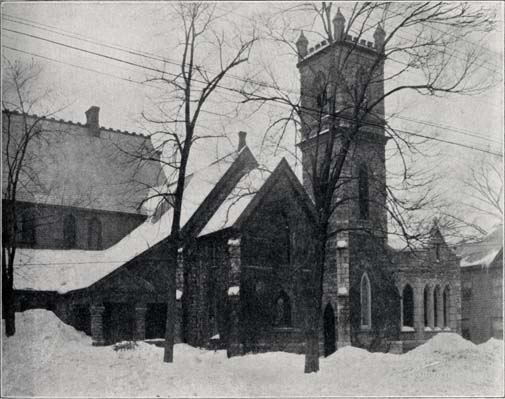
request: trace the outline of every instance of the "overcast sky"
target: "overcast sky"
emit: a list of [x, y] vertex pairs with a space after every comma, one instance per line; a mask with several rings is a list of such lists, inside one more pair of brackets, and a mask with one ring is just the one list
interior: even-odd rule
[[[53, 43], [48, 40], [151, 67], [159, 67], [159, 62], [152, 57], [178, 58], [173, 49], [176, 26], [168, 3], [145, 2], [131, 3], [114, 2], [108, 3], [93, 3], [81, 2], [69, 3], [27, 2], [7, 3], [2, 3], [2, 53], [10, 59], [37, 60], [44, 68], [43, 84], [53, 88], [58, 92], [58, 99], [67, 106], [57, 117], [80, 122], [85, 122], [84, 112], [92, 105], [100, 106], [100, 122], [102, 126], [136, 131], [140, 130], [140, 114], [150, 106], [150, 97], [155, 96], [156, 90], [126, 80], [143, 81], [151, 72], [136, 66], [126, 64]], [[386, 113], [402, 112], [401, 116], [418, 121], [410, 123], [403, 119], [394, 120], [393, 125], [400, 128], [484, 149], [501, 152], [503, 139], [503, 6], [498, 3], [487, 3], [497, 8], [501, 22], [496, 31], [485, 36], [476, 35], [470, 39], [484, 49], [485, 56], [481, 70], [482, 74], [496, 76], [496, 86], [479, 95], [444, 98], [424, 97], [408, 94], [400, 96], [386, 104]], [[232, 142], [223, 141], [217, 146], [196, 148], [192, 164], [195, 169], [216, 158], [216, 151], [222, 155], [236, 145], [236, 139], [232, 134], [241, 130], [249, 131], [248, 142], [254, 151], [258, 151], [269, 116], [258, 112], [251, 116], [243, 112], [232, 118], [223, 118], [212, 114], [224, 107], [224, 99], [229, 100], [230, 93], [217, 93], [207, 108], [208, 112], [203, 119], [202, 128], [222, 129], [231, 135]], [[299, 90], [297, 69], [295, 59], [287, 54], [271, 54], [265, 46], [260, 45], [252, 53], [248, 65], [238, 72], [252, 72], [265, 62], [276, 63], [282, 70], [283, 85]], [[441, 167], [456, 176], [464, 170], [463, 165], [481, 153], [476, 151], [433, 142], [435, 151], [441, 151], [446, 155], [437, 159]], [[232, 11], [233, 23], [246, 30], [249, 16], [273, 8], [269, 3], [222, 3], [217, 6], [224, 11]], [[268, 157], [268, 165], [273, 168], [280, 158]], [[294, 146], [294, 134], [286, 138], [286, 146]], [[148, 53], [149, 57], [134, 56], [129, 51]], [[341, 3], [344, 16], [350, 3]], [[426, 123], [444, 125], [450, 129], [426, 125]], [[317, 37], [308, 35], [309, 40], [316, 41]]]

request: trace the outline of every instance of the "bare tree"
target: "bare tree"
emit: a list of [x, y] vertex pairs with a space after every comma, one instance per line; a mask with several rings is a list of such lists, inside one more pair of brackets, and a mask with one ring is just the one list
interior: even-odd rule
[[[48, 113], [47, 109], [50, 104], [51, 90], [37, 88], [42, 71], [41, 67], [33, 62], [28, 64], [18, 61], [13, 62], [4, 57], [3, 87], [2, 98], [2, 194], [2, 226], [3, 230], [2, 245], [2, 290], [3, 312], [6, 328], [6, 336], [15, 335], [14, 281], [14, 262], [20, 238], [20, 233], [18, 225], [19, 211], [17, 204], [18, 196], [21, 192], [29, 192], [40, 184], [37, 171], [33, 167], [32, 159], [33, 155], [31, 150], [45, 140], [45, 135], [48, 131], [44, 127], [44, 120], [59, 110]], [[38, 111], [39, 115], [31, 115]]]
[[[181, 3], [173, 4], [171, 16], [175, 25], [180, 25], [180, 35], [178, 44], [171, 53], [170, 60], [165, 63], [165, 71], [160, 76], [150, 77], [145, 81], [151, 85], [158, 85], [162, 90], [162, 95], [156, 99], [156, 105], [142, 116], [157, 155], [152, 152], [137, 153], [136, 157], [140, 162], [150, 161], [161, 162], [169, 179], [169, 184], [154, 189], [146, 202], [158, 198], [168, 206], [173, 214], [171, 229], [170, 247], [166, 249], [166, 258], [175, 261], [178, 257], [178, 250], [187, 244], [181, 232], [181, 213], [191, 151], [195, 142], [205, 139], [216, 139], [220, 135], [211, 133], [201, 124], [202, 116], [213, 107], [211, 100], [228, 76], [241, 65], [247, 62], [256, 39], [254, 28], [249, 33], [244, 29], [232, 31], [233, 26], [226, 24], [227, 12], [210, 3]], [[170, 277], [169, 297], [167, 301], [167, 318], [164, 362], [173, 362], [173, 352], [174, 336], [176, 271], [169, 263]]]
[[[266, 18], [266, 36], [282, 51], [289, 50], [301, 64], [309, 54], [308, 41], [302, 32], [295, 45], [295, 34], [303, 27], [296, 23], [301, 13], [309, 23], [304, 26], [305, 31], [323, 39], [315, 48], [335, 46], [332, 55], [316, 67], [306, 67], [302, 74], [301, 95], [280, 85], [281, 78], [270, 65], [265, 68], [270, 84], [250, 85], [244, 93], [245, 101], [268, 105], [273, 103], [284, 108], [286, 112], [274, 117], [267, 134], [277, 133], [277, 147], [292, 125], [300, 132], [299, 141], [311, 140], [314, 145], [312, 151], [306, 151], [302, 160], [303, 174], [309, 183], [317, 214], [316, 265], [313, 269], [306, 337], [305, 373], [317, 372], [319, 368], [318, 328], [322, 313], [323, 284], [329, 237], [341, 231], [330, 223], [333, 214], [351, 199], [342, 194], [350, 178], [348, 165], [354, 155], [357, 142], [365, 130], [388, 136], [396, 144], [398, 155], [406, 165], [402, 150], [417, 151], [412, 141], [401, 132], [392, 128], [385, 119], [384, 105], [385, 101], [407, 91], [429, 96], [478, 93], [491, 83], [478, 76], [481, 57], [478, 46], [466, 46], [465, 37], [476, 31], [490, 31], [493, 27], [493, 15], [483, 8], [465, 3], [426, 2], [422, 3], [357, 3], [350, 6], [347, 22], [339, 9], [333, 18], [332, 3], [286, 5]], [[419, 239], [419, 227], [424, 223], [411, 223], [405, 212], [422, 209], [430, 199], [429, 181], [408, 183], [413, 177], [405, 166], [400, 184], [403, 189], [411, 187], [428, 188], [414, 201], [404, 199], [388, 185], [375, 192], [375, 200], [383, 204], [390, 220], [407, 240]], [[360, 47], [365, 47], [373, 31], [375, 55], [369, 54], [364, 61], [356, 62], [356, 55]], [[381, 237], [388, 231], [384, 223], [368, 233]], [[303, 79], [311, 79], [313, 83], [303, 86]], [[414, 79], [409, 73], [416, 73]]]
[[441, 207], [439, 212], [442, 216], [442, 223], [447, 231], [458, 241], [469, 241], [481, 239], [489, 233], [489, 227], [493, 227], [499, 223], [503, 223], [503, 158], [492, 155], [486, 155], [467, 160], [462, 170], [465, 175], [455, 177], [453, 181], [455, 185], [460, 187], [458, 193], [458, 200]]
[[483, 157], [477, 163], [470, 166], [469, 175], [463, 181], [464, 191], [470, 201], [464, 201], [464, 205], [480, 213], [491, 217], [499, 221], [503, 221], [503, 192], [504, 188], [503, 167], [503, 159]]

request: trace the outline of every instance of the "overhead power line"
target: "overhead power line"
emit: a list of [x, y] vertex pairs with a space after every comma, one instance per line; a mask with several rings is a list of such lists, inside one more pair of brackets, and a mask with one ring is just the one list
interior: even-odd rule
[[[160, 55], [147, 52], [122, 46], [92, 39], [88, 36], [73, 33], [50, 25], [44, 24], [26, 19], [7, 15], [6, 20], [16, 23], [25, 25], [54, 33], [60, 35], [100, 46], [127, 53], [131, 55], [138, 56], [157, 61], [173, 65], [180, 67], [180, 63], [176, 60], [171, 59]], [[243, 83], [252, 83], [260, 87], [268, 88], [276, 90], [281, 90], [287, 93], [298, 95], [299, 93], [288, 88], [273, 86], [270, 84], [253, 79], [243, 77], [228, 73], [225, 78], [231, 78], [239, 81]], [[388, 60], [405, 66], [410, 66], [406, 63], [388, 56]], [[207, 68], [198, 64], [198, 68], [203, 71], [215, 73]], [[248, 18], [236, 12], [230, 12], [233, 14], [244, 18]], [[406, 70], [405, 72], [414, 74], [414, 71], [410, 70]], [[12, 20], [17, 18], [19, 21]], [[14, 18], [10, 20], [9, 18]], [[487, 105], [494, 106], [490, 104]]]
[[[119, 58], [96, 52], [70, 45], [22, 32], [15, 31], [4, 27], [3, 29], [10, 32], [17, 33], [42, 40], [79, 51], [91, 54], [95, 56], [101, 57], [151, 71], [176, 76], [178, 75], [155, 68], [136, 63]], [[488, 150], [459, 143], [423, 135], [405, 130], [396, 130], [404, 132], [403, 133], [425, 138], [430, 140], [442, 142], [459, 146], [461, 147], [478, 151], [501, 157], [502, 155]], [[244, 94], [240, 90], [228, 87], [219, 84], [217, 87], [238, 94]], [[283, 102], [275, 101], [282, 106], [287, 106]], [[206, 82], [202, 82], [195, 79], [195, 82], [206, 84]], [[128, 81], [135, 83], [134, 81], [122, 78], [122, 80]], [[16, 51], [20, 51], [21, 50], [11, 48]], [[225, 116], [224, 114], [219, 116]], [[38, 56], [33, 54], [31, 55]]]
[[[39, 28], [52, 32], [94, 44], [116, 50], [125, 52], [132, 55], [144, 57], [154, 60], [168, 63], [179, 66], [179, 63], [173, 60], [150, 53], [142, 52], [138, 50], [129, 49], [121, 46], [113, 45], [93, 40], [85, 39], [80, 39], [80, 35], [70, 34], [62, 34], [57, 32], [58, 28], [52, 29]], [[446, 130], [450, 130], [479, 139], [493, 142], [502, 145], [504, 144], [500, 142], [487, 137], [483, 137], [480, 133], [468, 131], [451, 127], [439, 125], [433, 122], [423, 121], [392, 115], [390, 115], [391, 117], [405, 120], [412, 122], [421, 124]], [[227, 76], [245, 83], [253, 83], [268, 88], [277, 89], [294, 94], [298, 94], [291, 90], [284, 88], [279, 88], [260, 82], [236, 76], [230, 74]], [[30, 23], [20, 22], [23, 24], [37, 28], [37, 26]], [[36, 25], [49, 26], [51, 25], [46, 25], [34, 22]], [[205, 68], [200, 67], [201, 70], [205, 70]], [[45, 38], [40, 38], [42, 40], [49, 39]], [[23, 18], [14, 17], [22, 20]], [[63, 43], [58, 42], [59, 44], [64, 45]], [[168, 71], [164, 73], [170, 74]], [[78, 48], [81, 50], [86, 50]]]

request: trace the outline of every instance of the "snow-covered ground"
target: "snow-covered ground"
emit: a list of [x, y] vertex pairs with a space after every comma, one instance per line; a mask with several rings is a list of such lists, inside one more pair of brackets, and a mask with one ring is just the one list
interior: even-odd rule
[[443, 333], [409, 353], [401, 355], [374, 353], [351, 347], [342, 348], [330, 357], [321, 359], [321, 372], [309, 375], [303, 374], [304, 356], [278, 352], [227, 359], [224, 351], [205, 351], [182, 344], [175, 346], [175, 364], [162, 363], [163, 349], [141, 342], [135, 350], [114, 351], [112, 347], [92, 347], [90, 338], [60, 321], [51, 311], [32, 310], [17, 314], [17, 334], [7, 340], [2, 327], [2, 392], [4, 396], [76, 396], [107, 397], [228, 396], [287, 396], [398, 395], [406, 396], [421, 395], [503, 396], [503, 341], [493, 340], [478, 346], [453, 333]]

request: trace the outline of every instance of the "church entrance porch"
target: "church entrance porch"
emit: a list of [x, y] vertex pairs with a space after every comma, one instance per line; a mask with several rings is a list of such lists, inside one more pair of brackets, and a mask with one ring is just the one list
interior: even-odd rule
[[135, 308], [134, 304], [128, 303], [109, 303], [105, 303], [105, 309], [103, 315], [103, 326], [105, 343], [110, 344], [127, 340], [135, 340]]

